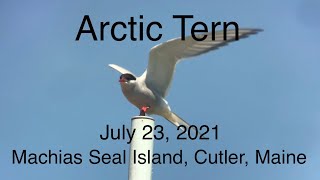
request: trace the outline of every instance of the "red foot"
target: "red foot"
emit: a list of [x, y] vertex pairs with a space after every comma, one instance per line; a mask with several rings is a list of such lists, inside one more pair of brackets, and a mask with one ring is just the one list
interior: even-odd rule
[[145, 116], [146, 112], [150, 107], [146, 106], [142, 106], [144, 107], [141, 107], [140, 112], [140, 116]]
[[149, 109], [149, 107], [145, 106], [144, 106], [140, 109], [145, 112]]

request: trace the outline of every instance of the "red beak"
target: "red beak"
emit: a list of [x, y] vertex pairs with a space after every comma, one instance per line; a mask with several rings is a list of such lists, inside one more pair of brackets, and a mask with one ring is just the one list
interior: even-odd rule
[[125, 82], [127, 81], [123, 78], [122, 77], [119, 81], [121, 84], [121, 82]]

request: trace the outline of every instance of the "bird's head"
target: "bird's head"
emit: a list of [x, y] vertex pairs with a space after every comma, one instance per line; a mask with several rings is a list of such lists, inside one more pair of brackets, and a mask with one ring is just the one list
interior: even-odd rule
[[128, 84], [136, 82], [136, 77], [134, 75], [127, 73], [123, 74], [120, 76], [119, 82], [122, 84], [124, 83], [127, 84]]

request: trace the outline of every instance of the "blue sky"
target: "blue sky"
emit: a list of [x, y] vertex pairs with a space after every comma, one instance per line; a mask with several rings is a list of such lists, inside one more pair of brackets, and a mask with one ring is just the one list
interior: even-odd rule
[[[185, 3], [181, 1], [170, 2], [122, 1], [53, 1], [49, 2], [33, 0], [29, 1], [0, 1], [1, 26], [0, 31], [0, 85], [0, 139], [1, 179], [127, 179], [128, 165], [92, 165], [87, 162], [88, 152], [92, 149], [98, 149], [102, 152], [114, 153], [130, 147], [123, 141], [100, 141], [99, 136], [106, 124], [119, 128], [124, 124], [130, 128], [130, 118], [138, 113], [137, 109], [127, 102], [121, 92], [118, 82], [119, 74], [106, 66], [111, 62], [127, 68], [137, 74], [143, 73], [147, 65], [149, 49], [158, 43], [180, 36], [180, 26], [171, 16], [175, 14], [194, 14], [194, 19], [186, 24], [191, 27], [191, 22], [202, 21], [209, 24], [213, 21], [236, 21], [240, 27], [262, 28], [264, 32], [215, 51], [183, 62], [177, 66], [176, 72], [168, 98], [172, 110], [191, 124], [213, 126], [218, 124], [220, 128], [219, 141], [197, 142], [184, 141], [155, 142], [155, 152], [175, 152], [182, 148], [186, 159], [192, 159], [194, 150], [203, 149], [213, 152], [226, 149], [231, 152], [241, 153], [245, 152], [250, 165], [203, 165], [191, 164], [186, 167], [175, 165], [154, 165], [153, 179], [258, 179], [262, 180], [276, 179], [319, 179], [320, 147], [319, 143], [320, 93], [319, 68], [320, 26], [318, 22], [320, 4], [317, 0], [269, 1], [196, 1]], [[132, 15], [138, 20], [139, 15], [143, 14], [145, 24], [150, 21], [159, 21], [163, 25], [161, 41], [156, 42], [148, 41], [134, 42], [128, 40], [117, 42], [110, 39], [95, 42], [88, 38], [74, 41], [83, 17], [86, 13], [90, 16], [94, 26], [98, 27], [100, 21], [128, 21]], [[66, 153], [82, 153], [84, 162], [80, 165], [12, 165], [12, 149], [20, 150], [24, 149], [36, 153], [61, 150]], [[288, 152], [307, 154], [307, 163], [303, 165], [254, 165], [255, 149], [269, 149], [278, 153], [284, 149]], [[163, 118], [155, 116], [156, 124], [163, 125], [169, 137], [174, 137], [176, 133], [175, 128]]]

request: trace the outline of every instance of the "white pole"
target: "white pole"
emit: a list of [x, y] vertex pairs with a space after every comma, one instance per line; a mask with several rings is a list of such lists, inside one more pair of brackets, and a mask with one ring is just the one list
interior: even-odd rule
[[[151, 163], [145, 162], [147, 163], [140, 164], [138, 159], [137, 156], [142, 153], [145, 154], [145, 158], [147, 157], [150, 152], [151, 157], [152, 159], [153, 151], [153, 141], [154, 119], [150, 117], [146, 116], [136, 116], [131, 119], [132, 123], [131, 132], [135, 131], [135, 133], [131, 142], [130, 149], [130, 153], [129, 176], [129, 180], [151, 180], [152, 178], [152, 160]], [[153, 139], [143, 139], [143, 136], [147, 137]], [[150, 133], [147, 135], [145, 134]]]

